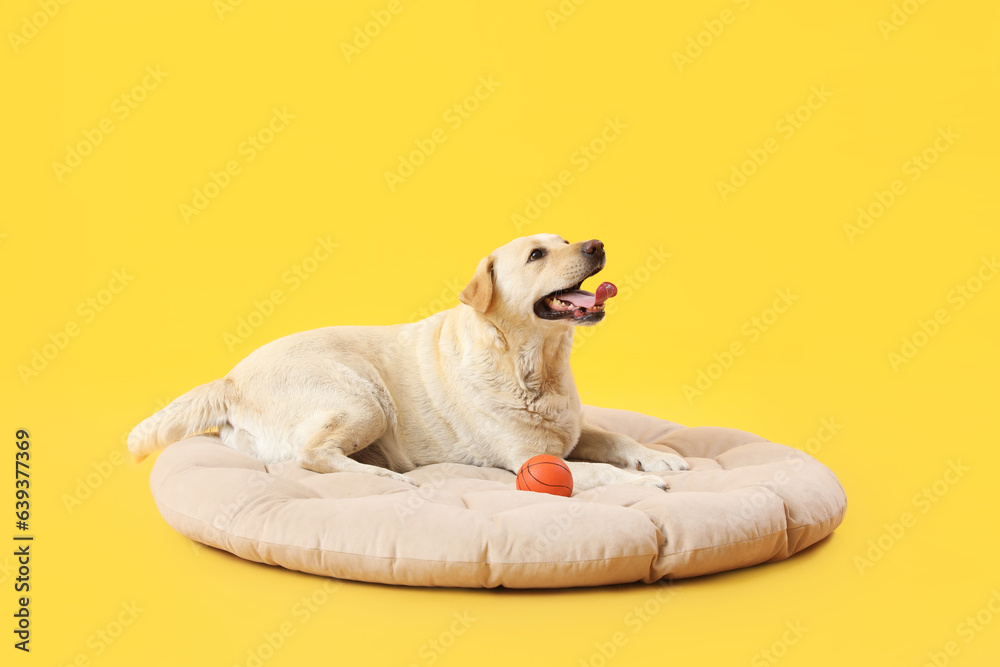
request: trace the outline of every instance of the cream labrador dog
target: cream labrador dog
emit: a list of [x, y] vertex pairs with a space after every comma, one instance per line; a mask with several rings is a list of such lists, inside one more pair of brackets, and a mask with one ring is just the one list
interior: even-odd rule
[[364, 472], [416, 485], [404, 473], [425, 464], [452, 462], [504, 468], [516, 472], [527, 459], [540, 453], [577, 460], [568, 461], [577, 491], [617, 482], [668, 489], [666, 478], [645, 473], [688, 469], [683, 458], [642, 446], [628, 436], [599, 429], [584, 421], [569, 362], [574, 326], [595, 324], [604, 318], [604, 301], [617, 291], [606, 282], [594, 294], [580, 290], [582, 282], [603, 269], [606, 259], [601, 241], [570, 243], [557, 235], [540, 234], [513, 240], [480, 261], [457, 306], [417, 322], [390, 326], [336, 326], [294, 334], [263, 345], [234, 367], [227, 376], [191, 390], [137, 426], [128, 437], [128, 448], [138, 459], [183, 438], [216, 430], [224, 444], [268, 463], [295, 460], [304, 468], [323, 473]]

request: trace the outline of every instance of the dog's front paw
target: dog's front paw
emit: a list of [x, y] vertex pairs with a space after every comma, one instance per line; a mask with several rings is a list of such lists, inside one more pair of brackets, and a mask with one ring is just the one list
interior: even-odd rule
[[661, 472], [686, 470], [690, 469], [690, 465], [680, 456], [673, 454], [660, 452], [656, 452], [651, 450], [648, 454], [644, 453], [639, 459], [637, 463], [640, 470], [647, 472]]
[[386, 478], [406, 483], [419, 488], [420, 484], [417, 480], [402, 474], [386, 469], [380, 467], [373, 471], [376, 475]]
[[653, 475], [636, 475], [628, 481], [628, 484], [639, 486], [653, 487], [665, 491], [669, 490], [670, 487], [667, 479]]

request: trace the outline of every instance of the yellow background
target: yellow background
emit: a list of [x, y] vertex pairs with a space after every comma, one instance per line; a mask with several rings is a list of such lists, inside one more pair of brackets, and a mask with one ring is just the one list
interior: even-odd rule
[[[2, 404], [5, 457], [12, 458], [15, 428], [29, 428], [32, 436], [32, 653], [12, 649], [12, 556], [0, 557], [3, 664], [246, 665], [266, 634], [291, 621], [295, 632], [264, 664], [601, 665], [600, 647], [622, 630], [625, 640], [606, 664], [773, 664], [760, 651], [773, 649], [783, 665], [921, 664], [955, 640], [953, 665], [993, 665], [1000, 654], [1000, 618], [968, 636], [959, 625], [985, 607], [1000, 583], [997, 561], [998, 279], [959, 309], [947, 296], [999, 251], [997, 188], [1000, 7], [991, 1], [909, 2], [890, 32], [893, 2], [585, 3], [556, 23], [557, 0], [503, 3], [410, 0], [349, 62], [343, 49], [388, 2], [272, 3], [248, 0], [224, 12], [210, 2], [73, 1], [47, 19], [33, 0], [11, 0], [0, 13], [4, 120], [0, 262], [5, 288]], [[586, 403], [640, 410], [685, 424], [734, 426], [813, 452], [837, 473], [850, 498], [846, 521], [828, 541], [786, 562], [676, 583], [668, 600], [646, 585], [562, 591], [408, 589], [344, 582], [303, 623], [295, 604], [326, 593], [320, 578], [250, 563], [188, 542], [159, 518], [147, 486], [150, 464], [122, 459], [124, 433], [167, 400], [228, 371], [243, 355], [277, 336], [325, 325], [397, 323], [457, 302], [452, 285], [467, 281], [480, 257], [515, 236], [540, 231], [604, 240], [610, 256], [604, 279], [638, 285], [573, 353], [576, 380]], [[438, 127], [448, 138], [393, 192], [384, 175]], [[898, 178], [907, 190], [851, 244], [843, 228]], [[780, 148], [724, 202], [716, 185], [771, 137]], [[241, 172], [188, 224], [179, 209], [232, 159]], [[747, 348], [702, 396], [688, 400], [682, 390], [736, 340]], [[511, 220], [565, 168], [574, 181], [520, 233]], [[888, 358], [941, 308], [949, 319], [911, 361], [894, 369]], [[284, 299], [246, 341], [228, 347], [224, 337], [276, 288]], [[61, 182], [52, 167], [106, 118], [114, 128]], [[770, 306], [780, 288], [799, 299], [753, 344], [741, 329]], [[250, 163], [238, 147], [268, 124], [276, 107], [295, 116]], [[608, 118], [628, 126], [584, 172], [572, 156], [599, 135]], [[958, 138], [916, 182], [902, 170], [949, 128]], [[284, 277], [326, 237], [340, 247], [296, 288]], [[445, 121], [445, 111], [475, 92], [480, 76], [500, 83], [457, 128]], [[814, 85], [831, 93], [787, 139], [775, 125], [807, 101]], [[74, 322], [80, 330], [25, 382], [19, 369]], [[148, 66], [167, 74], [124, 119], [115, 100], [141, 86]], [[477, 619], [442, 655], [426, 645], [448, 631], [456, 611]], [[96, 639], [133, 600], [143, 610], [110, 646]], [[3, 533], [14, 533], [12, 491], [3, 490]], [[122, 268], [132, 277], [119, 294], [101, 293]], [[656, 611], [634, 632], [628, 614], [643, 604]], [[671, 256], [658, 271], [639, 271], [660, 247]], [[859, 566], [871, 542], [889, 546], [870, 567]], [[928, 508], [914, 498], [936, 482], [943, 491]], [[969, 468], [954, 484], [943, 482], [951, 461]], [[897, 539], [889, 529], [907, 511], [915, 518]], [[23, 44], [24, 20], [44, 22]], [[825, 418], [842, 426], [821, 444]], [[87, 298], [111, 300], [91, 318]], [[808, 628], [799, 638], [786, 633], [787, 622]], [[676, 52], [698, 55], [678, 68]]]

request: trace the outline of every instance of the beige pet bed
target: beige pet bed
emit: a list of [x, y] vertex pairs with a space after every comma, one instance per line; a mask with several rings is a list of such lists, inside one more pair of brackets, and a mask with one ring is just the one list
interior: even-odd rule
[[678, 453], [691, 463], [691, 471], [668, 473], [671, 491], [627, 485], [614, 485], [580, 492], [569, 498], [516, 490], [514, 473], [459, 464], [434, 464], [407, 473], [422, 483], [419, 488], [388, 479], [353, 473], [318, 474], [289, 464], [269, 465], [222, 445], [213, 437], [198, 436], [170, 446], [159, 456], [151, 475], [151, 488], [160, 513], [175, 530], [192, 539], [254, 561], [341, 579], [419, 586], [486, 587], [555, 587], [586, 586], [698, 576], [787, 558], [829, 535], [845, 517], [846, 496], [834, 473], [807, 454], [739, 430], [709, 427], [689, 428], [638, 413], [585, 406], [588, 421], [605, 429], [623, 432], [658, 449]]

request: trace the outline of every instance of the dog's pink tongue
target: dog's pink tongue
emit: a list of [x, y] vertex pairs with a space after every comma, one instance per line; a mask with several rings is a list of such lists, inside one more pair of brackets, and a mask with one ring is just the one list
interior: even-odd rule
[[599, 285], [595, 294], [582, 291], [578, 291], [565, 293], [559, 296], [561, 300], [569, 302], [581, 308], [585, 309], [601, 305], [608, 299], [617, 295], [617, 287], [613, 283], [605, 282]]

